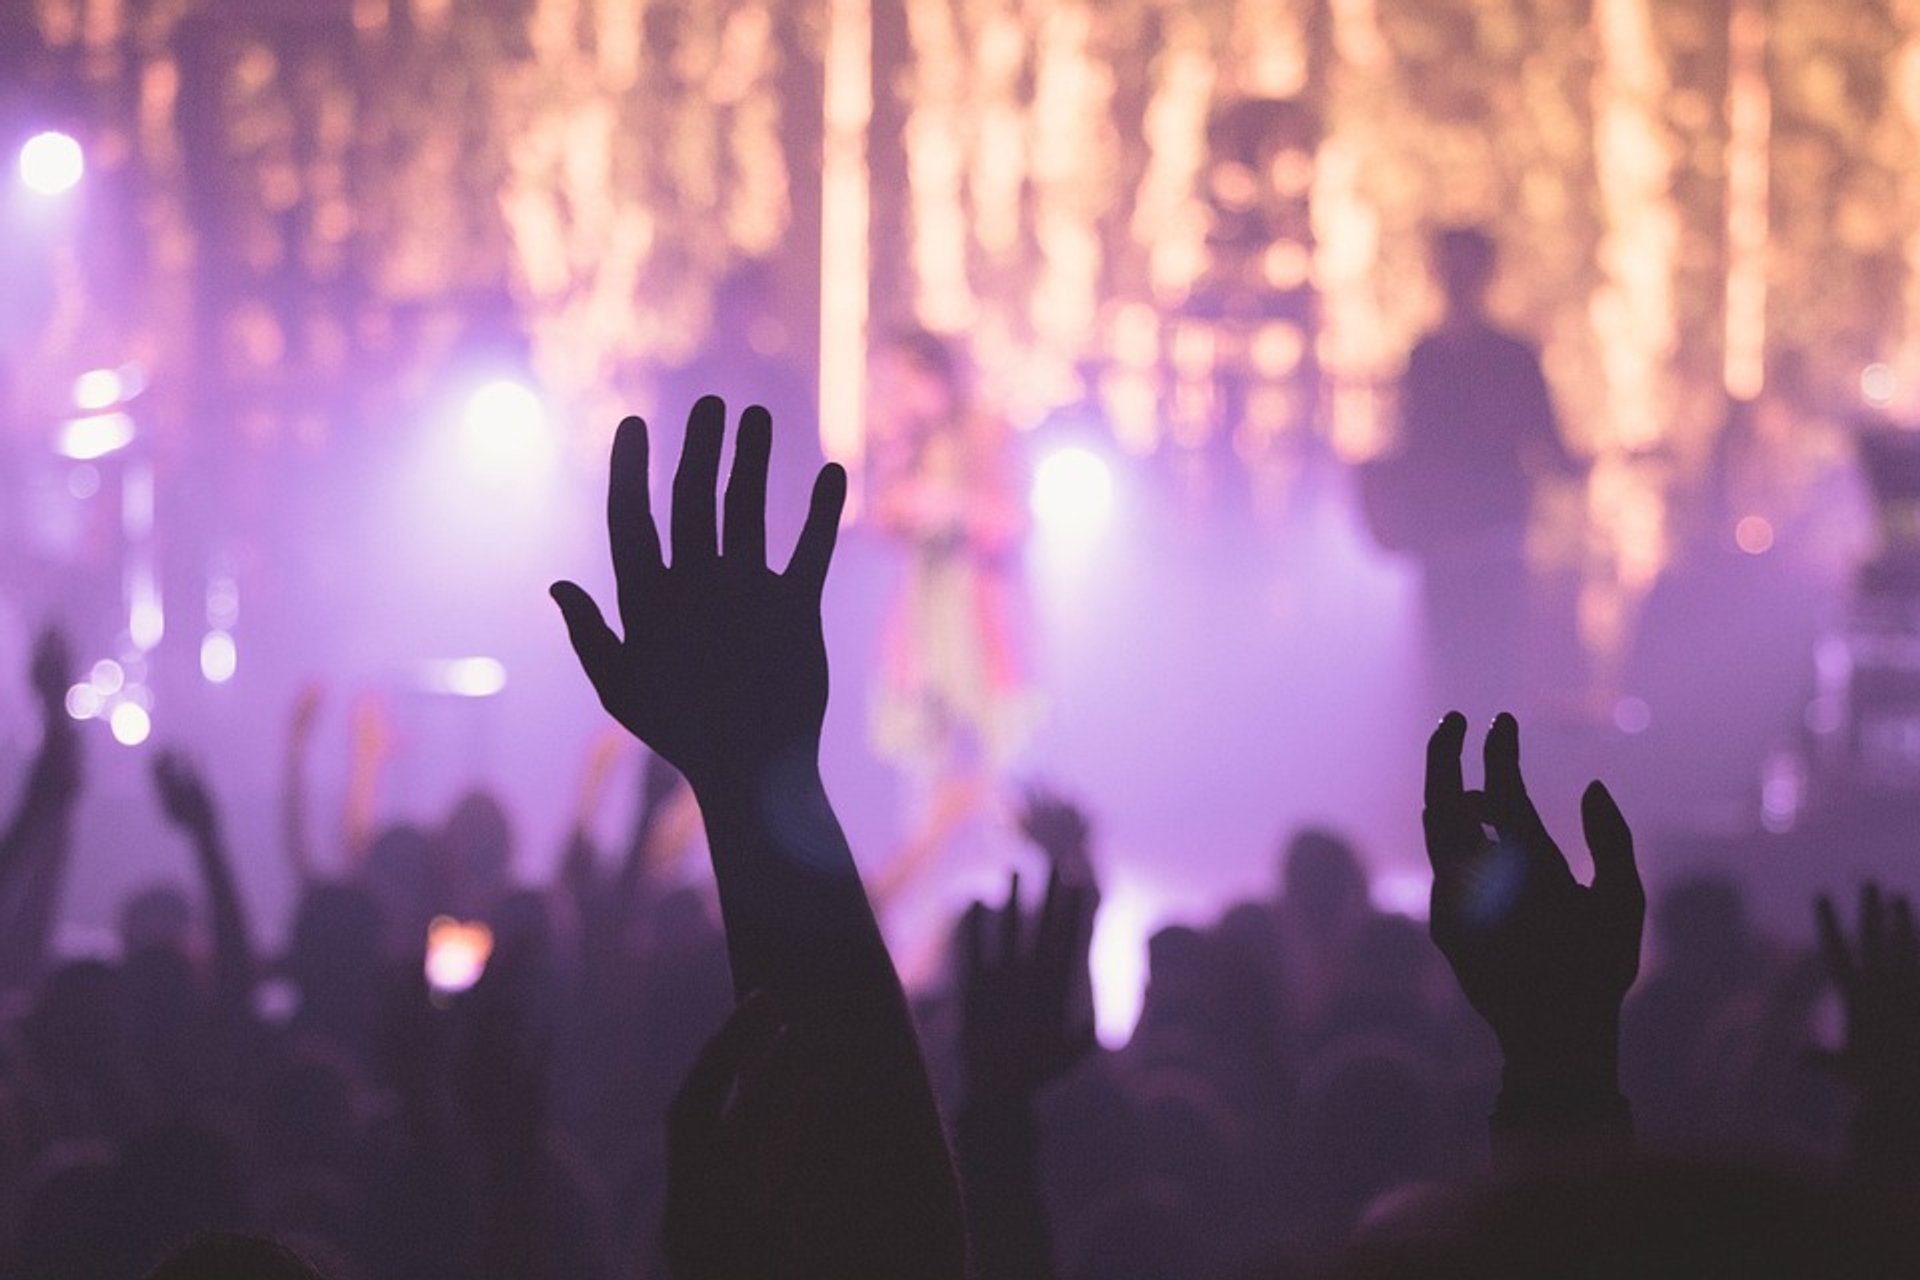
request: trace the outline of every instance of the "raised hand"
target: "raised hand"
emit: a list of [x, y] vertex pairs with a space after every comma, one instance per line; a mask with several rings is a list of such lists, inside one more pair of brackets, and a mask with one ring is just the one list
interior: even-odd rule
[[978, 1101], [1028, 1101], [1048, 1082], [1066, 1073], [1095, 1047], [1094, 1029], [1074, 997], [1086, 984], [1090, 937], [1089, 886], [1069, 881], [1057, 865], [1051, 871], [1039, 914], [1025, 919], [1018, 897], [1019, 877], [1012, 876], [1006, 903], [997, 910], [976, 902], [964, 916], [961, 1050], [966, 1069], [969, 1098]]
[[1053, 865], [1066, 868], [1072, 877], [1091, 874], [1088, 852], [1091, 835], [1091, 825], [1085, 813], [1077, 806], [1057, 793], [1041, 787], [1028, 789], [1017, 819], [1021, 832], [1042, 851]]
[[837, 464], [823, 468], [814, 487], [811, 509], [786, 572], [775, 573], [767, 567], [764, 509], [771, 440], [771, 417], [756, 405], [742, 413], [725, 503], [725, 538], [717, 534], [715, 494], [725, 426], [725, 404], [709, 395], [693, 407], [673, 488], [670, 564], [665, 561], [649, 505], [647, 426], [636, 417], [622, 421], [614, 441], [607, 507], [622, 632], [616, 636], [593, 599], [573, 582], [556, 582], [551, 593], [564, 615], [573, 647], [601, 702], [614, 717], [685, 775], [697, 791], [754, 775], [769, 765], [796, 757], [813, 764], [827, 700], [828, 676], [819, 604], [846, 494], [846, 474]]
[[1832, 900], [1823, 895], [1815, 902], [1819, 939], [1825, 965], [1843, 1000], [1847, 1036], [1839, 1050], [1825, 1056], [1829, 1064], [1854, 1091], [1858, 1100], [1853, 1122], [1852, 1157], [1855, 1171], [1867, 1177], [1909, 1185], [1920, 1182], [1920, 954], [1910, 902], [1903, 894], [1886, 897], [1871, 881], [1861, 889], [1857, 942], [1849, 944]]
[[32, 656], [29, 671], [31, 684], [45, 711], [52, 713], [62, 709], [70, 681], [71, 663], [70, 649], [62, 632], [50, 626], [37, 637]]
[[1434, 876], [1430, 920], [1432, 934], [1469, 1001], [1497, 1034], [1507, 1063], [1502, 1108], [1547, 1099], [1551, 1106], [1582, 1107], [1617, 1098], [1619, 1006], [1638, 973], [1645, 901], [1628, 825], [1604, 785], [1594, 781], [1582, 796], [1582, 821], [1595, 869], [1591, 886], [1579, 885], [1527, 795], [1520, 767], [1517, 721], [1505, 713], [1496, 718], [1485, 739], [1485, 790], [1470, 792], [1464, 786], [1460, 760], [1468, 723], [1457, 711], [1445, 717], [1428, 743], [1423, 825]]
[[192, 835], [202, 835], [212, 829], [216, 821], [216, 812], [209, 792], [197, 769], [185, 755], [175, 750], [165, 750], [156, 755], [152, 768], [154, 781], [165, 815], [173, 825]]
[[1823, 894], [1815, 903], [1821, 951], [1830, 976], [1842, 997], [1846, 1018], [1846, 1038], [1833, 1063], [1842, 1077], [1864, 1093], [1905, 1093], [1920, 1101], [1920, 956], [1910, 902], [1903, 894], [1884, 898], [1878, 885], [1870, 882], [1861, 888], [1857, 945], [1850, 945], [1831, 899]]

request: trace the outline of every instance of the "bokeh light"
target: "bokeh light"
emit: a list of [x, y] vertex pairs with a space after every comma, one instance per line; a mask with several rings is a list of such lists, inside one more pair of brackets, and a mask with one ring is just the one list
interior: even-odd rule
[[69, 135], [54, 131], [45, 131], [30, 137], [19, 151], [18, 170], [22, 182], [31, 190], [40, 195], [53, 196], [66, 192], [78, 184], [85, 171], [84, 154], [79, 142]]
[[1090, 534], [1102, 528], [1110, 516], [1114, 500], [1114, 479], [1106, 459], [1084, 446], [1064, 446], [1046, 455], [1036, 468], [1030, 503], [1036, 519], [1047, 529], [1066, 534]]
[[109, 724], [114, 738], [123, 745], [131, 747], [144, 743], [151, 733], [151, 719], [147, 710], [136, 702], [123, 700], [114, 707], [109, 718]]
[[488, 475], [504, 478], [522, 474], [545, 461], [549, 453], [546, 410], [539, 395], [526, 384], [512, 379], [496, 379], [477, 387], [467, 398], [461, 420], [461, 450], [464, 457]]
[[200, 650], [200, 666], [203, 677], [210, 683], [221, 684], [230, 681], [235, 675], [237, 668], [237, 646], [233, 636], [227, 631], [216, 629], [208, 632], [203, 638]]

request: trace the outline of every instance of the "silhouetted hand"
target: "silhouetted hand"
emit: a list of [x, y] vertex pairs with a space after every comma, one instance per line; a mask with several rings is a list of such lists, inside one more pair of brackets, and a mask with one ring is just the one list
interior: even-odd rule
[[172, 824], [190, 835], [201, 836], [212, 830], [216, 822], [216, 813], [210, 794], [196, 767], [180, 751], [166, 750], [156, 755], [152, 767], [153, 777], [164, 813]]
[[697, 792], [712, 783], [738, 780], [799, 752], [813, 762], [829, 690], [819, 604], [846, 493], [846, 473], [835, 464], [823, 468], [814, 488], [811, 508], [787, 571], [777, 574], [767, 567], [764, 509], [771, 436], [770, 415], [755, 405], [742, 414], [725, 502], [725, 541], [717, 536], [715, 493], [725, 425], [725, 405], [709, 395], [693, 407], [673, 491], [671, 564], [665, 564], [649, 504], [647, 427], [637, 417], [622, 421], [614, 442], [608, 498], [608, 518], [623, 635], [617, 637], [588, 593], [569, 581], [552, 585], [576, 652], [603, 705], [619, 721], [687, 777]]
[[1505, 713], [1496, 718], [1485, 740], [1485, 791], [1466, 792], [1460, 767], [1467, 722], [1457, 711], [1446, 716], [1429, 740], [1423, 824], [1434, 875], [1430, 920], [1432, 935], [1473, 1007], [1491, 1025], [1507, 1061], [1502, 1106], [1579, 1107], [1596, 1098], [1616, 1099], [1619, 1007], [1638, 973], [1645, 903], [1628, 826], [1604, 785], [1594, 781], [1582, 797], [1582, 821], [1595, 869], [1591, 887], [1578, 884], [1527, 795], [1520, 768], [1517, 721]]
[[1074, 995], [1086, 981], [1090, 938], [1089, 887], [1068, 882], [1056, 866], [1051, 872], [1039, 915], [1023, 920], [1017, 875], [1012, 877], [1005, 905], [997, 910], [976, 902], [964, 917], [961, 1048], [971, 1101], [1026, 1101], [1085, 1057], [1095, 1047], [1094, 1029], [1077, 1006]]
[[1826, 968], [1842, 998], [1846, 1017], [1846, 1039], [1831, 1065], [1862, 1093], [1920, 1095], [1920, 957], [1910, 903], [1903, 894], [1884, 899], [1878, 885], [1870, 882], [1862, 886], [1857, 946], [1850, 946], [1831, 899], [1823, 894], [1815, 903], [1819, 937]]
[[1033, 787], [1028, 790], [1017, 819], [1023, 834], [1045, 853], [1050, 863], [1067, 871], [1069, 878], [1091, 883], [1089, 852], [1091, 825], [1085, 813], [1076, 805], [1057, 793], [1041, 787]]
[[1903, 894], [1884, 898], [1878, 886], [1870, 881], [1861, 888], [1857, 945], [1849, 945], [1832, 900], [1823, 895], [1815, 901], [1819, 938], [1826, 967], [1842, 998], [1846, 1021], [1845, 1041], [1838, 1051], [1824, 1056], [1828, 1065], [1855, 1090], [1859, 1104], [1854, 1118], [1853, 1157], [1856, 1171], [1878, 1178], [1910, 1182], [1920, 1179], [1920, 957], [1910, 902]]
[[29, 820], [69, 808], [79, 793], [83, 781], [79, 740], [74, 723], [65, 712], [65, 698], [72, 678], [70, 649], [60, 630], [49, 627], [36, 640], [29, 668], [30, 683], [40, 704], [43, 727], [42, 744], [31, 771], [20, 814]]

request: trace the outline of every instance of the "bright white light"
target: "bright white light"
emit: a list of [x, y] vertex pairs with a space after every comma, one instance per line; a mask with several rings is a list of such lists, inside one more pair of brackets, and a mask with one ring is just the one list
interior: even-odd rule
[[110, 696], [119, 692], [126, 683], [124, 670], [119, 663], [111, 659], [103, 659], [95, 663], [90, 673], [90, 685], [99, 695]]
[[85, 165], [82, 148], [74, 138], [62, 133], [50, 131], [40, 133], [27, 140], [19, 152], [18, 169], [21, 180], [30, 190], [45, 196], [59, 195], [77, 185], [84, 173]]
[[1096, 1027], [1101, 1042], [1110, 1048], [1122, 1048], [1131, 1034], [1141, 1012], [1147, 978], [1147, 941], [1158, 920], [1157, 902], [1139, 888], [1117, 877], [1106, 887], [1096, 918], [1089, 959]]
[[228, 632], [216, 629], [208, 632], [203, 638], [200, 653], [200, 666], [204, 678], [211, 683], [224, 683], [232, 679], [237, 669], [237, 647], [233, 636]]
[[1865, 367], [1860, 376], [1860, 387], [1863, 400], [1874, 407], [1885, 407], [1891, 403], [1898, 389], [1898, 381], [1892, 369], [1884, 363], [1874, 363]]
[[441, 915], [430, 922], [425, 959], [425, 976], [432, 990], [443, 995], [469, 990], [482, 976], [493, 947], [491, 928], [483, 923], [465, 922]]
[[465, 697], [480, 698], [495, 695], [503, 690], [507, 681], [505, 668], [498, 660], [488, 657], [466, 657], [429, 664], [426, 682], [432, 691]]
[[156, 584], [143, 580], [136, 587], [129, 615], [129, 637], [138, 649], [145, 651], [155, 648], [165, 635], [165, 615]]
[[109, 720], [111, 731], [116, 741], [126, 746], [137, 746], [147, 739], [151, 730], [151, 720], [147, 711], [135, 702], [123, 701], [114, 707]]
[[113, 412], [69, 419], [62, 425], [57, 450], [65, 457], [78, 461], [89, 461], [103, 457], [124, 447], [132, 441], [136, 433], [135, 421], [125, 412]]
[[507, 477], [543, 462], [548, 448], [545, 409], [537, 393], [524, 384], [506, 378], [485, 383], [469, 395], [462, 418], [462, 454], [489, 474]]
[[1104, 458], [1081, 446], [1065, 446], [1043, 457], [1035, 472], [1030, 501], [1036, 520], [1049, 528], [1068, 533], [1091, 533], [1103, 527], [1112, 510], [1114, 491], [1112, 472]]
[[79, 375], [73, 383], [72, 392], [73, 403], [77, 408], [94, 411], [110, 408], [126, 397], [120, 376], [116, 371], [108, 369], [93, 369]]
[[90, 682], [74, 684], [69, 690], [65, 699], [65, 707], [68, 715], [75, 720], [85, 720], [93, 718], [99, 714], [102, 706], [102, 697]]

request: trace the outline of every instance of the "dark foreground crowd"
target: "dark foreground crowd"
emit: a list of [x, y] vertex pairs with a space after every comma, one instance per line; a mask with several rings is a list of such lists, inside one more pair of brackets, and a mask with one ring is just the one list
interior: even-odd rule
[[[1777, 946], [1749, 929], [1736, 883], [1705, 878], [1671, 886], [1648, 915], [1628, 821], [1598, 782], [1581, 800], [1591, 882], [1581, 884], [1527, 797], [1512, 716], [1478, 732], [1449, 714], [1428, 742], [1424, 833], [1435, 876], [1428, 924], [1373, 910], [1359, 859], [1335, 833], [1301, 832], [1285, 851], [1274, 896], [1153, 937], [1145, 1009], [1127, 1047], [1104, 1052], [1093, 1041], [1086, 956], [1099, 898], [1090, 820], [1068, 802], [1036, 797], [1022, 818], [1051, 875], [955, 922], [945, 979], [911, 1002], [900, 986], [816, 765], [828, 676], [819, 605], [846, 491], [841, 470], [823, 470], [792, 562], [770, 570], [763, 522], [771, 421], [756, 407], [740, 416], [732, 471], [717, 504], [726, 409], [710, 397], [692, 410], [664, 547], [648, 502], [646, 428], [629, 419], [614, 443], [607, 515], [619, 593], [607, 611], [570, 582], [552, 590], [584, 670], [606, 710], [654, 752], [628, 847], [605, 854], [578, 837], [551, 885], [517, 887], [499, 808], [471, 797], [437, 831], [399, 825], [371, 834], [346, 876], [309, 878], [280, 956], [255, 950], [210, 787], [180, 756], [157, 757], [154, 786], [202, 874], [196, 895], [156, 887], [127, 903], [118, 961], [58, 961], [48, 945], [74, 810], [85, 799], [63, 650], [50, 635], [34, 660], [46, 734], [0, 847], [0, 1276], [30, 1280], [151, 1276], [402, 1280], [632, 1276], [1180, 1280], [1190, 1277], [1920, 1276], [1920, 956], [1907, 900], [1868, 887], [1841, 908], [1818, 903], [1816, 952]], [[691, 787], [706, 828], [718, 897], [662, 888], [648, 857], [678, 777]], [[494, 951], [471, 990], [435, 990], [425, 977], [421, 943], [439, 914], [489, 922]], [[1817, 1044], [1816, 1013], [1837, 998], [1839, 1040]]]

